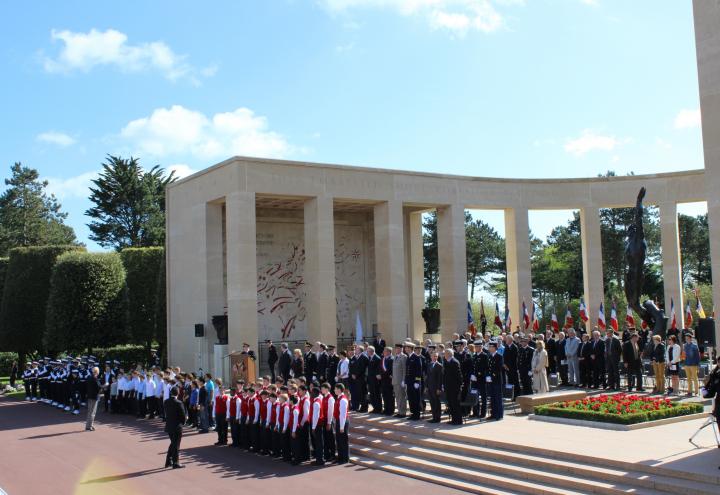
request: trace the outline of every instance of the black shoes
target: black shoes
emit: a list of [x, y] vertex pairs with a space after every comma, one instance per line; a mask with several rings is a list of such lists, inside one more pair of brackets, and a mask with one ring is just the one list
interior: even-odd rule
[[185, 467], [184, 465], [178, 464], [173, 464], [172, 467], [172, 469], [181, 469]]

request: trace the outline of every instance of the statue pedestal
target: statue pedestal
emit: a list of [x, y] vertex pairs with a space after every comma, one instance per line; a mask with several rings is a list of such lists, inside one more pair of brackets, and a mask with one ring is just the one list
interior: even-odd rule
[[213, 350], [213, 369], [212, 373], [214, 378], [221, 378], [225, 387], [227, 385], [229, 378], [229, 358], [227, 357], [228, 353], [228, 345], [219, 344], [215, 344]]

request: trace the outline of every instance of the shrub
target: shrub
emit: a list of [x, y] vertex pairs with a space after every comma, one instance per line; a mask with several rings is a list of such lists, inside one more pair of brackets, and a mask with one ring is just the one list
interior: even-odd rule
[[0, 301], [2, 300], [2, 296], [4, 289], [6, 278], [7, 270], [9, 262], [9, 258], [0, 258]]
[[52, 273], [51, 288], [47, 306], [47, 322], [46, 345], [57, 350], [70, 351], [79, 351], [126, 342], [127, 338], [123, 321], [123, 306], [125, 294], [125, 271], [118, 253], [82, 253], [74, 252], [65, 254], [59, 257]]
[[58, 256], [69, 251], [85, 250], [76, 246], [40, 246], [16, 248], [11, 250], [0, 312], [0, 344], [3, 350], [17, 351], [20, 355], [42, 349], [46, 318], [46, 309], [50, 286], [51, 272]]
[[165, 251], [162, 247], [146, 247], [144, 248], [127, 248], [122, 250], [120, 254], [126, 273], [126, 284], [128, 289], [127, 306], [125, 314], [128, 328], [132, 337], [132, 341], [139, 344], [144, 344], [148, 350], [156, 334], [157, 281]]
[[140, 363], [147, 364], [147, 357], [145, 346], [141, 345], [118, 345], [118, 346], [103, 348], [93, 348], [93, 355], [98, 359], [102, 371], [105, 361], [109, 361], [118, 360], [125, 369], [135, 363]]

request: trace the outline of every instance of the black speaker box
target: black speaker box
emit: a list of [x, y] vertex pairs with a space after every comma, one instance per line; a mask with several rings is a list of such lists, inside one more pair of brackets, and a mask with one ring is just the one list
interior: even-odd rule
[[715, 339], [715, 326], [713, 318], [702, 318], [698, 320], [698, 325], [696, 331], [696, 337], [698, 345], [706, 347], [708, 346], [715, 347], [716, 344]]
[[204, 324], [200, 323], [194, 325], [195, 335], [195, 337], [204, 337]]

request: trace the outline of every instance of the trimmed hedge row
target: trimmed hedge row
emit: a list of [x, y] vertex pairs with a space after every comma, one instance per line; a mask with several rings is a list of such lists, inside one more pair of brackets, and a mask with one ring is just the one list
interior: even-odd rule
[[626, 414], [607, 414], [602, 412], [583, 410], [571, 409], [559, 407], [555, 404], [542, 405], [535, 407], [535, 414], [540, 415], [566, 418], [590, 421], [629, 425], [668, 418], [699, 413], [703, 412], [704, 408], [702, 404], [696, 403], [681, 403], [672, 408]]

